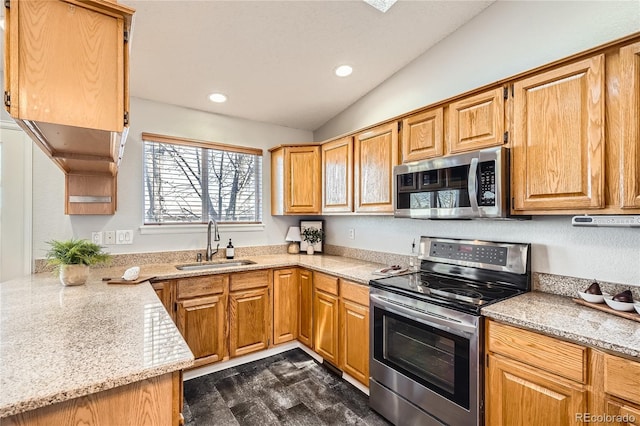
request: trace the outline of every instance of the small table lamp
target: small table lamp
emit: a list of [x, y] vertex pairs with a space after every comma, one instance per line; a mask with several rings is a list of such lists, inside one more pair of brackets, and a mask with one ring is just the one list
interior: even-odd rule
[[289, 228], [285, 240], [291, 242], [289, 245], [287, 250], [289, 254], [298, 254], [300, 250], [299, 243], [301, 241], [300, 228], [293, 226]]

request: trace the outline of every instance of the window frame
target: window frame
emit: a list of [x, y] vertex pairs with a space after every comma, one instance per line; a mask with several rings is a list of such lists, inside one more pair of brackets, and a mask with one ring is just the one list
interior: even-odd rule
[[[263, 149], [257, 148], [225, 144], [216, 142], [207, 141], [142, 132], [143, 152], [143, 166], [146, 166], [146, 155], [144, 148], [146, 142], [177, 145], [195, 148], [243, 154], [254, 155], [260, 158], [260, 167], [258, 171], [254, 170], [256, 182], [259, 189], [256, 193], [257, 212], [259, 216], [259, 221], [232, 221], [218, 222], [220, 226], [240, 231], [250, 231], [264, 229], [263, 177]], [[202, 221], [182, 222], [146, 222], [145, 206], [147, 201], [146, 179], [144, 170], [142, 182], [143, 186], [143, 222], [140, 228], [141, 233], [157, 233], [153, 229], [164, 228], [160, 233], [201, 232], [202, 225], [206, 226], [209, 221], [204, 218], [209, 216], [205, 208], [201, 215]], [[208, 174], [208, 163], [211, 157], [207, 154], [201, 156], [201, 176], [203, 193], [208, 192], [209, 183]]]

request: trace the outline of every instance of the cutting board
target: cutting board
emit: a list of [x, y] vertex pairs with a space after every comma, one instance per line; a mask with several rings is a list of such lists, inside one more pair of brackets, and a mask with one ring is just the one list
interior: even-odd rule
[[137, 279], [133, 280], [125, 280], [121, 278], [109, 279], [106, 284], [113, 284], [132, 285], [141, 283], [150, 280], [155, 277], [151, 276], [146, 276], [141, 275]]

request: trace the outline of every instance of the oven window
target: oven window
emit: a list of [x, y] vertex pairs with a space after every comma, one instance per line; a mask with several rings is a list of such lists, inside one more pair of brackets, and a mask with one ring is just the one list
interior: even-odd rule
[[374, 357], [379, 361], [465, 408], [469, 409], [469, 340], [444, 331], [374, 307]]

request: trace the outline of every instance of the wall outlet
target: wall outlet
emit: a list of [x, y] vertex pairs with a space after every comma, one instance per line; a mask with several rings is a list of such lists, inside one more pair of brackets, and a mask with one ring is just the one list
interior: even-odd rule
[[116, 244], [116, 240], [115, 231], [105, 231], [104, 234], [104, 244], [109, 245], [111, 245]]
[[131, 230], [117, 230], [116, 233], [116, 244], [132, 244], [133, 242], [133, 231]]
[[349, 228], [348, 233], [348, 238], [352, 240], [355, 239], [355, 229], [353, 228]]
[[92, 232], [91, 235], [91, 239], [92, 243], [99, 245], [102, 245], [103, 243], [103, 233], [101, 232]]

